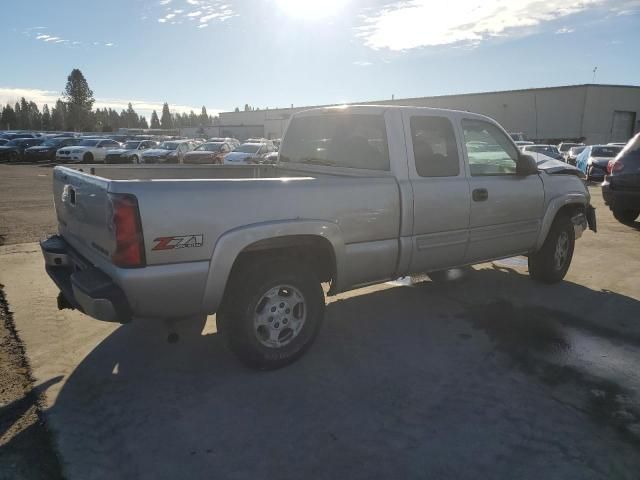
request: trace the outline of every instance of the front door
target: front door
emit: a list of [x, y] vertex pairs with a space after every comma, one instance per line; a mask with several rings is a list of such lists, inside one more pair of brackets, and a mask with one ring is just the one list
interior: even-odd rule
[[461, 124], [467, 159], [471, 197], [471, 203], [469, 233], [469, 246], [467, 250], [466, 261], [470, 263], [528, 252], [535, 245], [540, 229], [544, 204], [544, 190], [542, 182], [538, 174], [524, 176], [515, 174], [518, 160], [518, 150], [509, 137], [493, 123], [476, 119], [463, 119]]
[[409, 127], [405, 132], [409, 156], [409, 174], [413, 190], [414, 202], [413, 251], [410, 269], [411, 273], [427, 272], [461, 264], [464, 260], [468, 241], [470, 193], [462, 156], [460, 152], [461, 144], [456, 136], [454, 125], [448, 117], [433, 115], [427, 115], [422, 111], [404, 111], [404, 124]]

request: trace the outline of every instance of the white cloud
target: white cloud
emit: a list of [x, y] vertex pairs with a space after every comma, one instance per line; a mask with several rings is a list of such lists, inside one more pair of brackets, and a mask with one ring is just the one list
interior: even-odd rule
[[71, 40], [52, 33], [47, 33], [48, 28], [43, 26], [29, 28], [22, 32], [26, 37], [49, 44], [65, 46], [69, 48], [75, 48], [91, 46], [97, 46], [112, 47], [116, 45], [112, 42], [87, 41]]
[[[0, 87], [0, 108], [8, 103], [12, 105], [22, 97], [29, 101], [33, 101], [41, 108], [46, 103], [50, 108], [55, 104], [57, 99], [62, 97], [62, 93], [50, 90], [17, 88]], [[97, 97], [93, 108], [112, 108], [119, 112], [124, 109], [126, 110], [130, 101], [137, 113], [146, 116], [149, 121], [151, 113], [154, 109], [160, 114], [163, 105], [163, 101], [132, 100], [105, 98]], [[169, 104], [170, 110], [175, 113], [188, 113], [192, 110], [198, 114], [201, 112], [201, 106], [195, 106], [176, 104]], [[207, 110], [210, 115], [216, 115], [225, 110], [207, 107]]]
[[358, 36], [364, 39], [365, 44], [372, 49], [406, 50], [416, 48], [460, 43], [465, 44], [475, 44], [492, 37], [524, 35], [536, 30], [541, 24], [594, 8], [603, 7], [609, 12], [619, 14], [640, 7], [640, 0], [549, 0], [542, 2], [538, 0], [486, 0], [482, 3], [475, 0], [451, 0], [447, 2], [434, 2], [430, 0], [406, 0], [393, 3], [363, 17], [363, 25], [358, 28]]
[[[211, 21], [223, 22], [233, 17], [237, 16], [232, 6], [219, 0], [176, 0], [172, 7], [167, 7], [163, 10], [171, 12], [169, 13], [163, 13], [157, 22], [169, 24], [180, 24], [184, 20], [193, 20], [198, 19], [200, 24], [196, 28], [204, 28], [209, 25]], [[161, 5], [167, 5], [162, 2]], [[174, 20], [169, 22], [166, 20]]]
[[567, 27], [563, 27], [555, 31], [556, 34], [567, 34], [572, 33], [576, 30], [573, 28]]
[[373, 65], [373, 63], [368, 61], [355, 61], [354, 60], [353, 65], [364, 67], [365, 67]]

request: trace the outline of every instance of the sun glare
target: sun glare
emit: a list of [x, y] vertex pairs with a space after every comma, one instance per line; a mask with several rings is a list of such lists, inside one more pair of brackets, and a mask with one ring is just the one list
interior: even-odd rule
[[291, 17], [313, 20], [326, 18], [338, 14], [345, 6], [349, 2], [346, 0], [276, 0], [279, 9], [283, 11], [287, 15]]

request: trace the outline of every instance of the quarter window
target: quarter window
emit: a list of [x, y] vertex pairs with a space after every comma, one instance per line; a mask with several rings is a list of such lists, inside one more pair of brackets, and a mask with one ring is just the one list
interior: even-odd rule
[[418, 175], [425, 177], [447, 177], [460, 175], [458, 150], [452, 124], [448, 119], [442, 117], [426, 116], [417, 116], [410, 119], [411, 134], [416, 168]]
[[501, 175], [515, 175], [518, 155], [516, 148], [504, 133], [492, 123], [479, 120], [470, 120], [464, 119], [462, 123], [471, 176]]

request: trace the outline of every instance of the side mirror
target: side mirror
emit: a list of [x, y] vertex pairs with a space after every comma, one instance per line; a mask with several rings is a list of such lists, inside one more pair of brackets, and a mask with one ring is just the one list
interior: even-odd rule
[[517, 176], [526, 176], [538, 173], [538, 168], [537, 164], [535, 160], [532, 156], [521, 153], [518, 156], [516, 171]]

